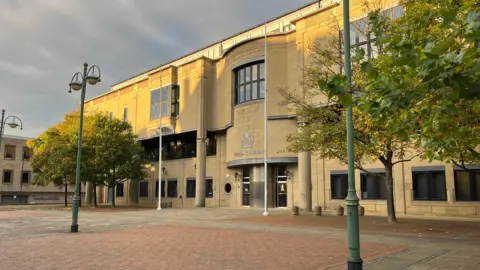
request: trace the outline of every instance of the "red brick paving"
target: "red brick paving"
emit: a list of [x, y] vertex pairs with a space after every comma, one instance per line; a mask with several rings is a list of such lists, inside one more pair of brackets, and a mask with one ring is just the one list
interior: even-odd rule
[[[135, 229], [99, 233], [54, 236], [19, 240], [3, 241], [1, 245], [0, 260], [0, 269], [84, 269], [88, 270], [105, 269], [199, 269], [221, 270], [230, 269], [261, 269], [290, 270], [294, 269], [309, 270], [325, 269], [345, 264], [347, 248], [345, 241], [324, 238], [238, 230], [210, 229], [186, 227], [163, 227]], [[362, 243], [362, 256], [365, 261], [388, 255], [404, 250], [404, 246], [369, 243]]]
[[47, 214], [42, 213], [38, 213], [26, 211], [0, 211], [0, 220], [5, 219], [17, 219], [32, 218], [43, 217], [47, 217], [52, 216]]
[[[459, 237], [473, 238], [480, 235], [480, 222], [476, 221], [459, 221], [424, 219], [398, 219], [399, 223], [388, 223], [386, 217], [380, 217], [364, 216], [360, 218], [360, 230], [366, 232], [383, 234], [414, 235], [420, 235], [423, 237], [452, 238]], [[304, 214], [299, 216], [279, 215], [264, 217], [253, 217], [232, 219], [232, 221], [239, 222], [244, 222], [277, 225], [315, 227], [321, 227], [341, 229], [346, 229], [346, 216], [316, 216]]]

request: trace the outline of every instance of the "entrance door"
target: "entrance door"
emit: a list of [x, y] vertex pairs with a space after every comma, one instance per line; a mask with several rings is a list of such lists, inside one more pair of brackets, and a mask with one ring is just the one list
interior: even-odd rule
[[287, 207], [287, 182], [285, 181], [277, 182], [277, 207]]
[[280, 166], [276, 166], [275, 171], [276, 179], [275, 177], [276, 183], [276, 207], [287, 207], [288, 203], [287, 198], [287, 177], [286, 173], [287, 169], [286, 165], [278, 165]]
[[248, 167], [242, 169], [242, 206], [250, 206], [250, 168]]

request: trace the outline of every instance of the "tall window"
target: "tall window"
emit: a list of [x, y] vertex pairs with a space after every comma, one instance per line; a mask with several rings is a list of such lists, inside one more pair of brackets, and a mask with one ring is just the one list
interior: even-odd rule
[[250, 167], [244, 167], [242, 170], [242, 182], [245, 183], [249, 183], [250, 181]]
[[110, 112], [109, 115], [109, 119], [112, 120], [113, 120], [113, 112]]
[[5, 145], [4, 159], [15, 159], [16, 146], [14, 145]]
[[457, 201], [480, 201], [480, 170], [472, 171], [455, 170], [455, 195]]
[[116, 197], [123, 197], [124, 195], [124, 184], [122, 181], [121, 183], [117, 183], [116, 188]]
[[171, 103], [171, 115], [175, 117], [179, 115], [179, 106], [180, 94], [180, 90], [179, 85], [172, 85], [171, 90], [171, 98], [172, 96]]
[[254, 62], [240, 67], [235, 70], [235, 88], [236, 104], [258, 99], [263, 99], [265, 96], [265, 65], [263, 59], [262, 61]]
[[148, 181], [140, 181], [139, 184], [139, 197], [148, 197]]
[[26, 160], [30, 160], [30, 159], [33, 155], [33, 150], [27, 147], [24, 147], [23, 150], [23, 159]]
[[128, 120], [128, 107], [126, 107], [124, 108], [123, 117], [123, 121], [127, 122]]
[[213, 179], [206, 179], [206, 189], [205, 194], [206, 198], [213, 198]]
[[170, 96], [171, 86], [165, 86], [158, 89], [154, 90], [151, 91], [150, 114], [150, 120], [154, 120], [159, 119], [160, 115], [160, 108], [162, 111], [162, 117], [165, 117], [170, 116], [171, 103]]
[[[368, 17], [351, 22], [350, 27], [350, 43], [352, 50], [354, 50], [359, 47], [364, 49], [365, 53], [365, 58], [369, 59], [374, 58], [379, 54], [381, 48], [375, 47], [376, 36], [368, 30]], [[401, 6], [397, 6], [383, 11], [381, 15], [395, 19], [403, 15], [405, 9]], [[340, 32], [340, 49], [341, 47], [340, 55], [343, 56], [343, 29]]]
[[186, 198], [195, 198], [196, 192], [196, 180], [194, 179], [188, 179], [186, 185]]
[[31, 173], [27, 171], [23, 171], [22, 173], [22, 177], [21, 182], [23, 184], [29, 184], [30, 180], [30, 177]]
[[341, 200], [345, 199], [347, 195], [348, 185], [348, 174], [347, 174], [341, 173], [343, 174], [331, 174], [331, 199], [341, 199]]
[[[161, 182], [161, 196], [162, 198], [165, 197], [165, 182], [163, 179]], [[159, 188], [159, 184], [158, 179], [156, 182], [155, 197], [158, 198]]]
[[168, 198], [176, 198], [178, 196], [177, 193], [178, 187], [178, 183], [177, 179], [170, 179], [172, 180], [168, 180], [167, 193]]
[[446, 188], [446, 184], [445, 171], [429, 171], [415, 171], [412, 173], [414, 194], [414, 200], [440, 201], [447, 201]]
[[4, 170], [3, 173], [3, 183], [6, 184], [10, 184], [12, 183], [13, 175], [13, 171], [9, 170]]
[[361, 173], [361, 195], [362, 199], [384, 200], [387, 199], [387, 195], [386, 182], [384, 178], [386, 173], [366, 174]]

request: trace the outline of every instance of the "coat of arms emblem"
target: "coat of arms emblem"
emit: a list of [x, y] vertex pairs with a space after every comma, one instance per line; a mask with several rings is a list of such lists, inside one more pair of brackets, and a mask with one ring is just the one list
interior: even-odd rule
[[254, 136], [248, 132], [244, 134], [242, 138], [242, 148], [252, 148], [254, 143]]

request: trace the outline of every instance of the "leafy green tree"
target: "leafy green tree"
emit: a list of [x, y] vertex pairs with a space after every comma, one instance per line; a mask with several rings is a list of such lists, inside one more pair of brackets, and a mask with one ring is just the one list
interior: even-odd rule
[[[131, 125], [127, 122], [116, 119], [110, 119], [106, 116], [100, 114], [95, 116], [95, 120], [93, 126], [93, 133], [89, 140], [94, 157], [94, 162], [96, 169], [94, 174], [106, 184], [110, 189], [114, 190], [118, 183], [126, 180], [130, 180], [134, 182], [133, 187], [138, 180], [147, 177], [144, 168], [148, 161], [145, 157], [143, 147], [137, 141], [137, 137], [132, 131]], [[115, 196], [112, 196], [112, 207], [115, 207]]]
[[58, 128], [52, 127], [37, 138], [27, 142], [28, 146], [32, 149], [34, 154], [31, 160], [31, 165], [35, 176], [33, 181], [33, 185], [44, 186], [51, 184], [64, 188], [64, 203], [67, 207], [68, 199], [68, 186], [74, 185], [75, 177], [75, 158], [76, 149], [72, 144], [72, 142], [69, 137], [63, 136]]
[[[370, 94], [367, 105], [375, 118], [382, 118], [388, 129], [400, 126], [417, 125], [417, 132], [410, 136], [416, 147], [424, 150], [422, 157], [431, 160], [439, 160], [453, 163], [465, 169], [467, 163], [480, 163], [480, 124], [480, 52], [478, 48], [480, 37], [480, 7], [477, 0], [402, 0], [401, 3], [406, 9], [405, 15], [394, 21], [388, 20], [381, 16], [378, 10], [370, 14], [371, 29], [378, 37], [377, 45], [382, 46], [383, 53], [375, 61], [361, 63], [366, 77], [364, 86]], [[387, 119], [392, 113], [401, 116], [395, 119]]]
[[[287, 138], [288, 144], [287, 149], [294, 152], [309, 151], [314, 153], [320, 158], [337, 160], [347, 165], [346, 122], [344, 108], [353, 102], [358, 105], [353, 108], [354, 130], [355, 168], [365, 173], [379, 176], [385, 180], [388, 216], [388, 222], [396, 222], [393, 188], [393, 170], [394, 166], [418, 156], [418, 153], [408, 151], [412, 145], [406, 138], [414, 131], [415, 125], [386, 126], [385, 119], [397, 118], [401, 116], [394, 112], [382, 117], [378, 117], [370, 103], [371, 93], [367, 91], [365, 83], [366, 75], [361, 69], [364, 62], [374, 62], [374, 59], [365, 59], [365, 52], [361, 49], [354, 49], [355, 60], [352, 67], [353, 75], [353, 84], [349, 87], [346, 82], [345, 76], [340, 72], [343, 62], [338, 31], [334, 31], [332, 35], [314, 43], [310, 49], [306, 67], [303, 73], [301, 92], [282, 89], [280, 91], [284, 99], [284, 104], [290, 105], [303, 125], [298, 133], [290, 134]], [[367, 169], [368, 165], [378, 161], [385, 167], [385, 175], [373, 173]], [[339, 28], [331, 25], [334, 30]]]

